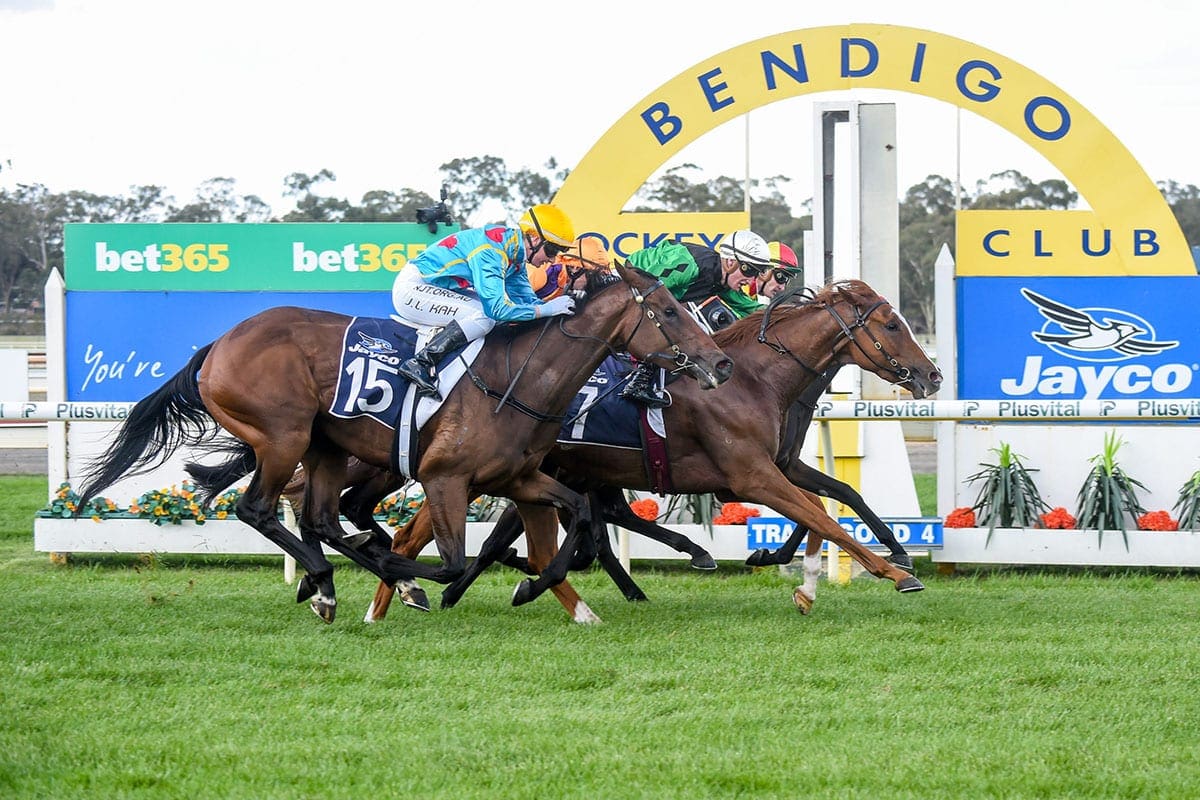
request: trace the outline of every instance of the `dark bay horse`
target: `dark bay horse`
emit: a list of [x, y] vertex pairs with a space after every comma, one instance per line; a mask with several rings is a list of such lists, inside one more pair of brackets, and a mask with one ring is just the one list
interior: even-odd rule
[[[918, 579], [885, 562], [847, 535], [823, 510], [817, 498], [796, 488], [802, 485], [869, 511], [857, 491], [798, 461], [799, 446], [812, 414], [812, 403], [840, 366], [853, 363], [907, 389], [918, 399], [937, 391], [942, 378], [897, 311], [863, 282], [851, 281], [827, 287], [810, 299], [795, 303], [793, 298], [781, 294], [769, 307], [714, 334], [714, 338], [740, 365], [736, 375], [719, 391], [702, 396], [684, 383], [672, 388], [673, 404], [664, 411], [674, 488], [679, 493], [715, 492], [724, 499], [740, 499], [770, 506], [799, 524], [791, 548], [810, 527], [809, 550], [818, 553], [822, 536], [838, 543], [875, 575], [892, 579], [901, 592], [923, 589]], [[607, 519], [663, 541], [654, 530], [688, 541], [631, 514], [618, 488], [649, 489], [641, 454], [586, 445], [557, 444], [543, 466], [578, 490], [597, 493]], [[453, 605], [475, 575], [502, 554], [521, 532], [516, 510], [508, 510], [466, 574], [451, 584], [443, 595], [443, 606]], [[342, 509], [352, 521], [369, 515], [378, 499], [398, 487], [395, 479], [358, 466], [356, 482], [343, 498]], [[412, 557], [430, 541], [427, 517], [419, 512], [393, 539], [393, 549]], [[598, 539], [602, 562], [631, 600], [640, 593], [612, 554], [606, 533]], [[367, 618], [377, 620], [385, 614], [393, 589], [381, 583]], [[815, 594], [806, 574], [805, 585], [796, 589], [792, 598], [803, 613], [810, 610]], [[802, 398], [808, 399], [808, 412], [797, 415], [793, 407]], [[574, 592], [564, 583], [559, 592]], [[616, 571], [628, 581], [624, 586]]]
[[[253, 476], [236, 509], [237, 516], [294, 557], [307, 571], [298, 589], [298, 602], [311, 598], [314, 612], [332, 623], [336, 607], [331, 565], [320, 548], [324, 542], [390, 583], [422, 577], [445, 583], [462, 575], [465, 564], [465, 528], [468, 500], [480, 493], [511, 498], [522, 509], [544, 505], [565, 511], [573, 533], [559, 555], [556, 536], [529, 538], [530, 559], [541, 572], [538, 581], [525, 581], [514, 603], [527, 601], [562, 580], [579, 541], [591, 542], [590, 517], [584, 498], [537, 469], [554, 441], [569, 403], [604, 357], [620, 349], [689, 375], [707, 388], [716, 387], [731, 375], [734, 365], [659, 282], [636, 270], [618, 267], [618, 277], [594, 273], [588, 277], [587, 297], [574, 314], [491, 334], [473, 367], [471, 380], [461, 380], [419, 434], [416, 477], [422, 484], [442, 564], [432, 566], [389, 552], [390, 538], [378, 535], [356, 549], [345, 545], [337, 510], [349, 455], [380, 470], [389, 469], [393, 430], [369, 418], [337, 418], [330, 413], [338, 380], [343, 338], [350, 316], [296, 308], [275, 308], [247, 319], [196, 353], [185, 368], [133, 408], [107, 452], [96, 461], [81, 494], [85, 501], [123, 476], [146, 471], [163, 462], [178, 446], [211, 440], [218, 425], [242, 443], [243, 458], [192, 473], [209, 498], [252, 469]], [[299, 462], [307, 475], [298, 539], [276, 519], [278, 500]]]

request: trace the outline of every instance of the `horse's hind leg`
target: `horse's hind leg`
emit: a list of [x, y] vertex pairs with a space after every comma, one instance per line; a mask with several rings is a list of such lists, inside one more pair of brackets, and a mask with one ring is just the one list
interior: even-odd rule
[[383, 498], [403, 487], [406, 482], [404, 478], [362, 463], [354, 459], [347, 468], [346, 484], [349, 488], [341, 496], [338, 503], [341, 514], [357, 528], [357, 533], [343, 537], [347, 544], [357, 547], [370, 540], [383, 547], [390, 549], [393, 539], [375, 519], [374, 510]]
[[810, 535], [807, 540], [803, 564], [803, 583], [793, 590], [793, 601], [799, 611], [806, 615], [810, 613], [814, 604], [821, 568], [821, 559], [820, 552], [823, 541], [821, 537], [816, 535]]
[[604, 515], [608, 521], [666, 545], [679, 552], [689, 554], [692, 567], [699, 570], [709, 571], [717, 569], [716, 563], [709, 552], [688, 538], [682, 535], [637, 516], [632, 511], [620, 490], [612, 487], [603, 487], [595, 492], [602, 502]]
[[301, 541], [278, 520], [277, 509], [282, 489], [293, 474], [296, 461], [288, 463], [271, 458], [264, 453], [257, 453], [258, 467], [235, 509], [238, 519], [254, 528], [296, 560], [307, 571], [298, 589], [298, 603], [313, 597], [314, 612], [319, 604], [327, 613], [317, 612], [326, 622], [332, 622], [336, 603], [332, 573], [334, 569], [319, 547], [313, 548]]

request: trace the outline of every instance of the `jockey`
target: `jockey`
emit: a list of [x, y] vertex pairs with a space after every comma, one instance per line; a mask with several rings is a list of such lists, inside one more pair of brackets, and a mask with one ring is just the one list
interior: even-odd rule
[[530, 284], [538, 298], [545, 302], [561, 295], [570, 287], [573, 278], [583, 270], [596, 269], [606, 271], [611, 270], [611, 258], [602, 241], [592, 236], [580, 236], [572, 246], [557, 256], [552, 263], [536, 266], [531, 263], [527, 264], [526, 268]]
[[790, 279], [803, 274], [796, 254], [792, 248], [780, 242], [775, 241], [767, 243], [770, 254], [771, 268], [758, 280], [758, 295], [768, 301], [781, 291]]
[[391, 295], [398, 320], [416, 326], [443, 326], [419, 353], [399, 366], [399, 374], [414, 383], [420, 393], [441, 400], [437, 385], [437, 364], [443, 356], [487, 334], [498, 322], [521, 322], [574, 312], [574, 299], [566, 295], [543, 301], [534, 294], [525, 267], [527, 263], [539, 266], [547, 264], [573, 244], [574, 226], [564, 211], [551, 204], [538, 204], [526, 211], [515, 228], [496, 226], [465, 230], [446, 236], [413, 259], [398, 273]]
[[[741, 319], [759, 308], [756, 279], [771, 267], [770, 254], [766, 240], [747, 228], [723, 235], [716, 250], [698, 244], [669, 241], [630, 254], [629, 263], [658, 277], [673, 296], [682, 302], [703, 302], [715, 297], [737, 318]], [[636, 368], [621, 396], [649, 407], [665, 407], [670, 400], [653, 384], [657, 368], [644, 363]]]

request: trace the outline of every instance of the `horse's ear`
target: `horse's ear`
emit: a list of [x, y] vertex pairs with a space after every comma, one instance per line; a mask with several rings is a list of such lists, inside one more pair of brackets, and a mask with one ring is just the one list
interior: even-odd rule
[[618, 259], [614, 259], [613, 264], [621, 278], [628, 283], [633, 276], [637, 275], [643, 280], [652, 280], [653, 276], [638, 268], [630, 265], [628, 261], [622, 261]]
[[837, 292], [852, 305], [860, 305], [870, 299], [875, 295], [874, 291], [864, 282], [857, 280], [848, 280], [837, 283]]

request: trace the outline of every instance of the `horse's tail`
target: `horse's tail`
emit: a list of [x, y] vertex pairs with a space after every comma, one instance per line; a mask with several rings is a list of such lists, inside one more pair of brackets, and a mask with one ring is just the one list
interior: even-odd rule
[[211, 343], [197, 351], [184, 368], [153, 393], [135, 405], [117, 432], [116, 438], [105, 453], [89, 464], [78, 507], [82, 508], [91, 498], [123, 477], [142, 474], [162, 465], [173, 452], [184, 444], [194, 444], [215, 436], [218, 427], [204, 405], [199, 392], [197, 373], [212, 347]]
[[197, 489], [197, 502], [204, 507], [224, 490], [238, 480], [254, 471], [256, 467], [256, 454], [251, 446], [237, 438], [225, 437], [204, 447], [205, 454], [220, 453], [226, 455], [226, 460], [218, 464], [208, 465], [192, 462], [185, 463], [185, 470], [192, 479]]

